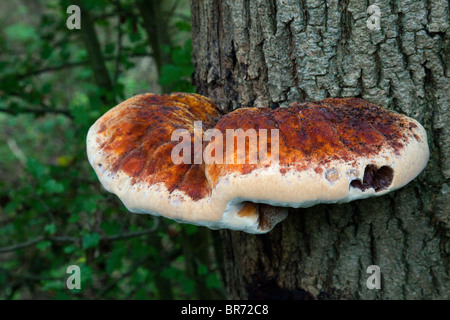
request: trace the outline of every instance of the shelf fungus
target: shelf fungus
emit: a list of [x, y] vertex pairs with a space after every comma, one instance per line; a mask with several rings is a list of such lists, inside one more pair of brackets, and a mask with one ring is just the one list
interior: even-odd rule
[[358, 98], [330, 98], [317, 102], [293, 103], [287, 108], [242, 108], [223, 115], [210, 99], [196, 94], [174, 93], [167, 95], [143, 94], [130, 98], [108, 111], [92, 125], [87, 136], [87, 152], [89, 161], [105, 189], [117, 195], [130, 212], [159, 215], [181, 222], [204, 226], [214, 229], [226, 228], [251, 233], [266, 233], [287, 216], [287, 208], [309, 207], [321, 203], [340, 203], [384, 194], [402, 187], [416, 177], [426, 166], [429, 155], [426, 132], [417, 121], [406, 116], [389, 111]]

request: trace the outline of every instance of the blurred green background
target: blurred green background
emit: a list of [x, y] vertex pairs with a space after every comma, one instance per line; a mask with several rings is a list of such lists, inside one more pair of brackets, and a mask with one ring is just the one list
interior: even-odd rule
[[[136, 94], [146, 92], [161, 93], [175, 91], [195, 92], [191, 83], [192, 65], [189, 2], [185, 0], [135, 1], [125, 0], [74, 1], [52, 0], [15, 0], [0, 2], [0, 299], [209, 299], [224, 298], [220, 256], [220, 244], [215, 233], [203, 228], [175, 223], [167, 219], [129, 213], [116, 196], [104, 191], [86, 159], [85, 142], [87, 131], [93, 122], [111, 107]], [[68, 30], [65, 23], [72, 14], [65, 11], [72, 3], [81, 7], [81, 29]], [[81, 289], [69, 290], [66, 286], [69, 265], [79, 265], [81, 272]]]

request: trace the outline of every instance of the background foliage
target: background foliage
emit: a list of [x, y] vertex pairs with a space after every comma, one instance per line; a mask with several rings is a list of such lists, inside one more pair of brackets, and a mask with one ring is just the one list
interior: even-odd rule
[[[188, 1], [168, 0], [160, 1], [102, 0], [96, 1], [32, 0], [0, 2], [0, 286], [0, 299], [202, 299], [223, 297], [221, 265], [213, 252], [220, 249], [213, 233], [206, 229], [174, 223], [167, 219], [129, 213], [117, 198], [103, 190], [86, 158], [85, 139], [89, 127], [98, 117], [122, 100], [143, 92], [194, 91], [190, 78], [192, 73], [189, 5]], [[81, 290], [66, 289], [67, 267], [74, 264], [81, 267]], [[81, 30], [68, 30], [66, 8], [72, 4], [81, 6]]]

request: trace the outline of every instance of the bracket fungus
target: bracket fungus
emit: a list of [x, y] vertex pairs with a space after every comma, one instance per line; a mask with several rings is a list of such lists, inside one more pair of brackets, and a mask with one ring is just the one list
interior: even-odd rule
[[[426, 132], [417, 121], [406, 116], [389, 111], [358, 98], [330, 98], [317, 102], [293, 103], [287, 108], [242, 108], [223, 115], [210, 99], [196, 94], [175, 93], [167, 95], [143, 94], [130, 98], [108, 111], [92, 125], [87, 136], [87, 153], [89, 161], [105, 189], [117, 195], [130, 212], [160, 215], [181, 222], [204, 226], [214, 229], [226, 228], [251, 233], [266, 233], [287, 216], [287, 208], [309, 207], [321, 203], [340, 203], [375, 196], [380, 196], [404, 186], [418, 175], [426, 166], [429, 156]], [[235, 130], [230, 143], [221, 141], [231, 129]], [[189, 161], [173, 161], [175, 148], [179, 154]], [[178, 130], [189, 133], [188, 137], [180, 135], [173, 140], [173, 133]], [[240, 147], [245, 149], [243, 157], [237, 145], [241, 137], [244, 142]], [[216, 161], [205, 161], [204, 154], [209, 154]], [[278, 135], [270, 135], [260, 129], [273, 130]], [[249, 136], [250, 129], [256, 136], [256, 140]], [[256, 150], [257, 161], [250, 161]], [[202, 133], [195, 132], [199, 122]], [[180, 136], [185, 143], [180, 150]], [[259, 143], [265, 139], [268, 145]], [[267, 157], [261, 155], [264, 148]]]

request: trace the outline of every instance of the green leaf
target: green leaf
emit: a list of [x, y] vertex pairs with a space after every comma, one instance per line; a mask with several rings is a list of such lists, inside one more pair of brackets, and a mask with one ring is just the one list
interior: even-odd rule
[[70, 254], [76, 251], [77, 247], [73, 245], [69, 245], [65, 247], [64, 246], [63, 252], [67, 254]]
[[3, 75], [0, 82], [0, 88], [8, 92], [8, 91], [12, 92], [16, 91], [21, 90], [21, 88], [16, 76], [15, 75], [7, 74], [5, 75]]
[[27, 169], [30, 174], [37, 179], [39, 179], [43, 177], [46, 173], [47, 170], [45, 166], [40, 163], [37, 159], [33, 157], [29, 157], [27, 163]]
[[177, 21], [175, 24], [175, 25], [179, 31], [185, 31], [190, 32], [191, 28], [191, 24], [189, 22], [185, 21]]
[[47, 94], [51, 92], [52, 87], [51, 83], [44, 83], [41, 88], [41, 94]]
[[94, 213], [97, 209], [97, 199], [96, 199], [92, 197], [87, 197], [84, 201], [82, 206], [85, 212], [86, 211], [88, 213]]
[[46, 192], [51, 194], [56, 193], [60, 193], [64, 192], [64, 188], [63, 184], [53, 179], [50, 179], [45, 182], [43, 187]]
[[93, 271], [91, 267], [84, 264], [81, 264], [80, 266], [81, 280], [82, 284], [82, 288], [83, 288], [83, 284], [85, 285], [90, 283], [92, 280]]
[[172, 266], [170, 266], [165, 268], [164, 268], [161, 273], [161, 276], [167, 279], [175, 279], [179, 278], [178, 275], [180, 274], [180, 270]]
[[209, 271], [206, 265], [202, 264], [197, 267], [197, 271], [198, 275], [204, 275], [208, 274]]
[[43, 251], [47, 249], [51, 246], [51, 241], [45, 240], [43, 241], [42, 241], [36, 244], [36, 246], [39, 250]]
[[45, 225], [44, 230], [46, 233], [50, 234], [54, 234], [56, 232], [57, 228], [55, 224], [53, 223]]
[[25, 41], [31, 40], [35, 40], [39, 38], [37, 30], [34, 27], [20, 23], [17, 23], [6, 28], [5, 31], [6, 35], [12, 40]]
[[102, 221], [101, 226], [102, 230], [109, 236], [111, 235], [118, 234], [120, 230], [120, 224], [116, 221], [112, 221], [108, 220], [103, 222]]
[[70, 107], [70, 112], [74, 119], [74, 122], [79, 125], [84, 126], [82, 125], [87, 125], [89, 121], [88, 116], [86, 105], [82, 104], [76, 104], [71, 106]]
[[191, 279], [184, 279], [184, 280], [181, 284], [182, 287], [186, 293], [190, 296], [194, 294], [195, 288], [195, 281]]
[[21, 201], [17, 201], [13, 200], [9, 202], [8, 202], [4, 208], [3, 207], [3, 211], [7, 214], [11, 214], [14, 213], [14, 212], [22, 207], [22, 203]]
[[60, 290], [64, 288], [64, 284], [63, 281], [51, 280], [46, 280], [42, 281], [42, 289], [43, 291], [56, 290]]
[[83, 249], [87, 249], [92, 248], [98, 245], [100, 241], [101, 237], [99, 233], [95, 232], [91, 233], [87, 233], [82, 236], [82, 247]]
[[109, 43], [105, 45], [105, 52], [106, 54], [110, 54], [114, 53], [115, 48], [115, 44], [113, 43]]
[[222, 287], [222, 284], [218, 276], [214, 273], [209, 273], [205, 279], [206, 286], [211, 289], [217, 289]]
[[106, 272], [109, 274], [118, 269], [122, 266], [122, 259], [127, 256], [126, 255], [126, 248], [124, 247], [117, 247], [109, 256], [106, 260]]
[[54, 50], [54, 48], [47, 42], [43, 42], [43, 44], [41, 48], [41, 52], [40, 53], [41, 59], [45, 60], [49, 58], [53, 52]]
[[198, 227], [194, 225], [186, 224], [184, 225], [182, 225], [187, 235], [191, 235], [196, 233], [198, 231]]
[[71, 215], [67, 221], [70, 224], [74, 224], [78, 222], [80, 218], [79, 214], [77, 213], [75, 213]]

